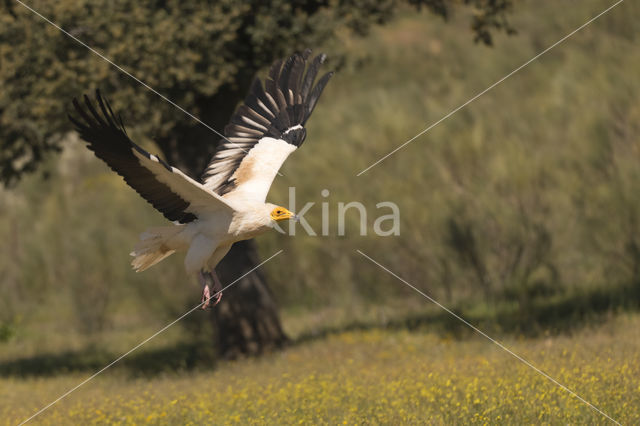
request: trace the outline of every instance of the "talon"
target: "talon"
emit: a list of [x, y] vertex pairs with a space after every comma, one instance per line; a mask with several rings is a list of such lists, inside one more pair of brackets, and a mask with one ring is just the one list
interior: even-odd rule
[[[214, 307], [221, 301], [222, 295], [222, 286], [216, 274], [202, 270], [201, 269], [198, 276], [200, 284], [203, 286], [203, 290], [200, 309], [204, 310], [210, 307]], [[213, 289], [210, 289], [209, 282], [213, 282]]]
[[202, 310], [206, 310], [210, 303], [211, 296], [209, 287], [206, 283], [203, 288], [203, 290], [201, 302], [202, 302], [201, 307]]
[[213, 301], [212, 307], [216, 306], [221, 300], [222, 298], [222, 292], [218, 292], [215, 296], [214, 299], [214, 303]]
[[215, 300], [212, 306], [212, 307], [215, 306], [221, 301], [222, 297], [222, 289], [223, 291], [222, 285], [215, 271], [212, 272], [208, 274], [211, 278], [213, 282], [213, 291], [215, 296], [214, 298]]

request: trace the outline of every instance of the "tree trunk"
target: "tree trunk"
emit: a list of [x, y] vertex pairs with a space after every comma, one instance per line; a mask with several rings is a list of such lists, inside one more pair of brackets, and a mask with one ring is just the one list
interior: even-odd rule
[[[287, 338], [282, 329], [275, 301], [267, 283], [265, 275], [261, 269], [257, 269], [246, 276], [225, 291], [221, 302], [213, 308], [211, 316], [214, 326], [219, 352], [228, 359], [243, 354], [257, 354], [267, 349], [281, 347]], [[220, 138], [205, 127], [190, 120], [179, 124], [171, 137], [156, 141], [169, 163], [179, 168], [198, 180], [211, 157]], [[222, 132], [237, 104], [243, 97], [248, 87], [252, 73], [248, 73], [240, 87], [233, 89], [227, 87], [221, 88], [214, 97], [202, 101], [202, 110], [207, 112], [200, 118], [217, 130]], [[258, 265], [259, 261], [254, 241], [244, 241], [234, 244], [229, 252], [215, 269], [223, 287], [228, 285]]]
[[[227, 358], [234, 358], [241, 354], [258, 354], [266, 350], [280, 347], [288, 340], [282, 329], [275, 301], [272, 293], [266, 283], [264, 271], [258, 268], [237, 282], [225, 292], [221, 301], [217, 306], [213, 308], [211, 317], [217, 329], [217, 337], [220, 353]], [[254, 241], [250, 240], [236, 243], [215, 270], [224, 288], [254, 268], [259, 262]]]

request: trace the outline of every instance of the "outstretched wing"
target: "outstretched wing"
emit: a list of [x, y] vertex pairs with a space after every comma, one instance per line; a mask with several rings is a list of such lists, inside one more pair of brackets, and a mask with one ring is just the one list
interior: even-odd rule
[[203, 186], [221, 195], [255, 201], [264, 202], [272, 182], [279, 169], [288, 156], [303, 143], [306, 136], [305, 123], [309, 118], [324, 88], [334, 72], [323, 75], [314, 86], [315, 79], [326, 57], [323, 53], [308, 61], [311, 49], [299, 54], [294, 54], [285, 61], [279, 60], [273, 63], [264, 87], [258, 77], [254, 80], [249, 93], [244, 102], [237, 110], [225, 130], [226, 141], [221, 141], [217, 150], [202, 177]]
[[131, 187], [169, 220], [186, 223], [196, 220], [200, 214], [220, 210], [233, 211], [227, 202], [218, 195], [154, 155], [150, 154], [141, 148], [129, 138], [120, 117], [116, 117], [107, 101], [101, 97], [100, 92], [96, 90], [96, 99], [100, 110], [96, 109], [88, 97], [84, 95], [84, 106], [74, 97], [73, 104], [79, 117], [69, 116], [81, 138], [85, 140], [89, 148], [113, 170], [125, 179], [127, 184]]

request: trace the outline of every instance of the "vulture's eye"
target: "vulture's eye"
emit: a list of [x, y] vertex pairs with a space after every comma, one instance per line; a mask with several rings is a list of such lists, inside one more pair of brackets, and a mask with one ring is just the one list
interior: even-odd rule
[[282, 210], [276, 210], [276, 214], [280, 215], [281, 213], [282, 215]]

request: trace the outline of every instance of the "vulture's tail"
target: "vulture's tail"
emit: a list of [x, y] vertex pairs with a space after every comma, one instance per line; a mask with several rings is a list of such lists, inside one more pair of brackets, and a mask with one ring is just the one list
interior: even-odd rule
[[141, 272], [163, 260], [175, 252], [177, 248], [175, 238], [182, 230], [180, 226], [173, 226], [169, 227], [161, 227], [151, 228], [146, 231], [140, 236], [140, 240], [130, 254], [133, 258], [132, 265], [136, 272]]

